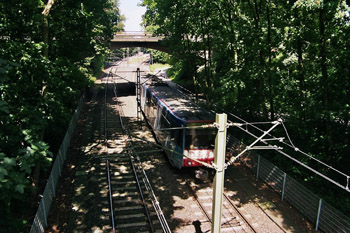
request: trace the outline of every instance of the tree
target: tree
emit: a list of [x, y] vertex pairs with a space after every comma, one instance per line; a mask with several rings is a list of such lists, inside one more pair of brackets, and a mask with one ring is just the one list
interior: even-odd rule
[[[349, 42], [350, 10], [348, 1], [310, 0], [296, 0], [283, 2], [274, 0], [252, 0], [244, 1], [222, 0], [215, 1], [201, 0], [184, 1], [156, 0], [144, 0], [143, 4], [147, 9], [144, 19], [144, 26], [155, 28], [157, 33], [164, 35], [170, 43], [169, 48], [175, 58], [181, 58], [180, 65], [174, 66], [175, 74], [187, 73], [183, 77], [200, 92], [204, 93], [209, 100], [231, 112], [250, 120], [273, 120], [279, 117], [284, 119], [296, 144], [305, 151], [309, 151], [315, 157], [343, 171], [349, 170], [343, 165], [349, 162], [349, 123], [350, 115], [349, 69], [346, 63], [349, 59]], [[308, 174], [306, 179], [311, 183], [317, 181]], [[276, 161], [281, 161], [280, 157], [270, 157]], [[288, 165], [285, 170], [293, 172]], [[322, 189], [318, 188], [318, 192], [323, 193]], [[310, 160], [304, 159], [305, 164]]]
[[[101, 69], [108, 51], [108, 43], [120, 20], [118, 1], [101, 0], [93, 1], [82, 0], [52, 1], [31, 0], [25, 1], [15, 0], [0, 2], [0, 74], [0, 207], [4, 215], [0, 222], [2, 229], [10, 229], [14, 231], [23, 231], [27, 223], [26, 213], [22, 206], [33, 206], [33, 211], [37, 205], [38, 195], [33, 199], [27, 196], [32, 190], [41, 192], [43, 188], [39, 184], [38, 179], [45, 181], [45, 171], [50, 168], [55, 153], [60, 144], [72, 113], [76, 106], [80, 92], [86, 88]], [[29, 215], [34, 216], [34, 212]]]

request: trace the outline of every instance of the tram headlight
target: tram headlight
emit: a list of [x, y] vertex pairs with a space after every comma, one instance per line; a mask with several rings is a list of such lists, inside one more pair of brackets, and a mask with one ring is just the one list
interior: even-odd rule
[[215, 152], [211, 151], [209, 153], [209, 159], [215, 158], [214, 157], [214, 153]]

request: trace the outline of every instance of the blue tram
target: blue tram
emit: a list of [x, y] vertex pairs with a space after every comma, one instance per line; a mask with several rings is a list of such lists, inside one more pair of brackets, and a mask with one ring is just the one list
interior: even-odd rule
[[149, 80], [141, 85], [141, 108], [145, 115], [150, 125], [153, 129], [158, 140], [163, 146], [181, 154], [179, 154], [166, 150], [167, 157], [172, 165], [180, 169], [183, 167], [190, 167], [201, 166], [201, 164], [185, 157], [183, 154], [204, 162], [211, 163], [214, 159], [214, 148], [215, 144], [216, 130], [212, 128], [202, 129], [180, 129], [166, 130], [167, 128], [196, 126], [213, 123], [216, 120], [214, 114], [200, 107], [187, 98], [180, 92], [174, 88], [171, 88], [167, 83]]

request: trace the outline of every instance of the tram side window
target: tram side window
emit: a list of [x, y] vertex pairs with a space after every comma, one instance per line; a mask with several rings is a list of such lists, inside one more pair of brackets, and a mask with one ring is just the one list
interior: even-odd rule
[[147, 105], [149, 108], [151, 105], [151, 94], [149, 91], [146, 93]]
[[141, 88], [141, 99], [142, 103], [144, 103], [145, 91], [147, 90], [145, 88]]
[[175, 141], [177, 146], [182, 147], [183, 141], [183, 135], [182, 131], [184, 130], [179, 129], [177, 130], [175, 130]]
[[166, 110], [164, 109], [166, 108], [163, 108], [162, 113], [160, 117], [160, 128], [168, 128], [172, 127], [170, 125], [170, 123], [166, 116], [167, 114]]
[[[172, 115], [169, 113], [167, 115], [167, 119], [166, 119], [169, 125], [169, 128], [176, 127], [176, 124], [174, 120]], [[173, 140], [175, 137], [175, 130], [170, 130], [170, 136]]]
[[154, 96], [152, 96], [151, 101], [151, 116], [155, 118], [156, 116], [157, 108], [157, 104], [156, 97]]

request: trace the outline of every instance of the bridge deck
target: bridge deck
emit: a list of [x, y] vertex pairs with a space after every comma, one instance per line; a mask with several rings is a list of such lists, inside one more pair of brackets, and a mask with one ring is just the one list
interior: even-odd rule
[[159, 50], [167, 53], [167, 49], [161, 43], [163, 39], [162, 37], [152, 35], [152, 34], [137, 32], [139, 33], [130, 33], [126, 32], [124, 33], [118, 33], [114, 34], [114, 38], [110, 40], [111, 44], [111, 49], [115, 49], [129, 47], [144, 47]]

